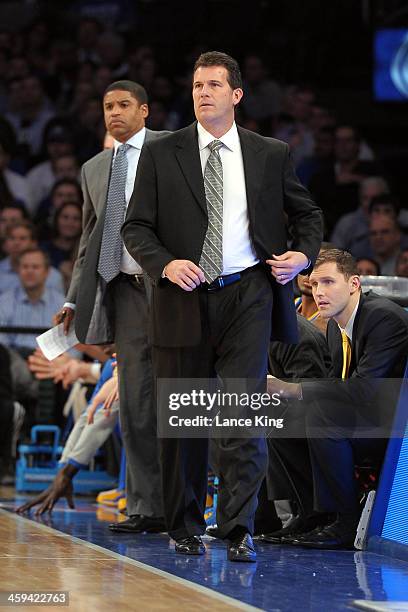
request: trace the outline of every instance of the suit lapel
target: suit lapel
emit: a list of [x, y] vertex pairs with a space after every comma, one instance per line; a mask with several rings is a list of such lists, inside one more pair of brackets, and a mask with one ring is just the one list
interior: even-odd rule
[[343, 366], [343, 356], [342, 339], [340, 331], [337, 324], [334, 320], [330, 320], [328, 324], [328, 343], [331, 350], [332, 364], [334, 376], [337, 378], [341, 378]]
[[261, 188], [267, 154], [267, 149], [261, 145], [261, 143], [251, 137], [251, 133], [238, 127], [238, 132], [240, 139], [244, 166], [248, 212], [252, 227], [255, 225], [255, 215], [256, 205]]
[[359, 321], [361, 316], [361, 312], [364, 300], [364, 296], [361, 292], [359, 303], [354, 321], [352, 335], [351, 359], [350, 366], [350, 373], [355, 369], [358, 361], [357, 359], [357, 355], [359, 351], [359, 342], [358, 331]]
[[185, 130], [176, 145], [176, 150], [175, 154], [183, 174], [197, 202], [207, 215], [207, 209], [205, 197], [204, 184], [198, 145], [196, 122]]
[[99, 215], [104, 212], [106, 203], [111, 170], [113, 150], [110, 150], [105, 152], [97, 159], [91, 171], [92, 173], [88, 182], [91, 198], [96, 208], [96, 213]]

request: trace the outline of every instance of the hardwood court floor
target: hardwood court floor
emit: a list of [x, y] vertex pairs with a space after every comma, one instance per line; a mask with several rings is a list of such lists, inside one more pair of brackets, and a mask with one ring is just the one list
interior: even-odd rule
[[[92, 548], [52, 529], [16, 515], [0, 510], [0, 590], [15, 591], [69, 591], [70, 599], [69, 609], [78, 612], [105, 612], [132, 610], [179, 610], [183, 611], [212, 609], [217, 612], [228, 612], [244, 606], [237, 605], [209, 590], [205, 592], [177, 578], [170, 578], [135, 565], [131, 562], [98, 547]], [[24, 606], [23, 610], [64, 610], [63, 606]]]
[[114, 534], [107, 529], [108, 523], [119, 519], [117, 513], [98, 508], [94, 502], [77, 497], [75, 510], [68, 509], [65, 502], [59, 502], [52, 515], [39, 519], [18, 517], [12, 510], [27, 499], [27, 495], [16, 495], [12, 489], [6, 497], [0, 488], [0, 541], [0, 590], [20, 589], [29, 590], [69, 590], [71, 604], [69, 610], [83, 612], [141, 610], [145, 611], [178, 610], [264, 610], [270, 612], [351, 612], [357, 599], [367, 609], [403, 610], [408, 606], [408, 563], [362, 551], [317, 551], [288, 546], [270, 546], [257, 541], [258, 559], [256, 564], [232, 563], [227, 560], [225, 543], [206, 536], [207, 553], [202, 557], [189, 557], [175, 554], [173, 545], [165, 534]]

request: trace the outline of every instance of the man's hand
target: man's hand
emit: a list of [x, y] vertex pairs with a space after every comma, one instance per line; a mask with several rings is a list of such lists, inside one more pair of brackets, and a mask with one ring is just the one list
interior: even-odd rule
[[119, 399], [118, 384], [118, 378], [115, 376], [107, 380], [93, 398], [87, 410], [87, 420], [88, 424], [93, 424], [94, 420], [94, 415], [99, 406], [103, 403], [103, 409], [106, 417], [110, 417], [112, 404]]
[[64, 472], [64, 467], [56, 476], [54, 482], [44, 491], [33, 500], [24, 504], [16, 509], [16, 512], [23, 513], [28, 511], [35, 506], [40, 504], [35, 513], [36, 516], [41, 515], [47, 512], [51, 513], [57, 501], [62, 497], [66, 498], [70, 508], [74, 509], [72, 478]]
[[67, 335], [68, 333], [75, 314], [75, 312], [72, 308], [68, 307], [63, 307], [60, 311], [56, 313], [54, 317], [54, 321], [55, 325], [60, 325], [58, 324], [63, 323], [64, 334]]
[[28, 357], [28, 367], [38, 380], [53, 379], [57, 375], [60, 370], [71, 358], [65, 354], [62, 355], [50, 361], [45, 357], [40, 349], [36, 349], [34, 353]]
[[64, 389], [66, 389], [80, 378], [84, 379], [85, 381], [94, 383], [97, 382], [91, 374], [93, 364], [75, 359], [71, 359], [58, 370], [54, 378], [55, 383], [61, 382]]
[[288, 251], [280, 255], [272, 255], [272, 259], [266, 260], [266, 263], [271, 266], [271, 273], [279, 284], [284, 285], [293, 280], [297, 275], [301, 271], [308, 265], [308, 259], [305, 254], [295, 251]]
[[281, 380], [277, 378], [268, 376], [267, 381], [267, 392], [271, 395], [275, 394], [279, 395], [279, 399], [295, 399], [299, 400], [302, 399], [302, 391], [300, 383], [291, 383]]
[[176, 284], [184, 290], [187, 291], [192, 291], [201, 284], [205, 282], [204, 272], [196, 265], [192, 262], [188, 260], [174, 260], [165, 266], [164, 272], [165, 276], [172, 282]]

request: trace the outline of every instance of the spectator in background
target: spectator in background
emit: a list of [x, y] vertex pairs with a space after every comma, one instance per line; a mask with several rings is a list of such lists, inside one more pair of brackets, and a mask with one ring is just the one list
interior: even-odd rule
[[392, 276], [396, 274], [396, 264], [400, 249], [401, 232], [397, 220], [393, 217], [389, 215], [376, 214], [371, 216], [369, 228], [370, 246], [373, 257], [380, 267], [380, 271], [381, 275]]
[[108, 66], [102, 65], [94, 71], [93, 80], [94, 87], [95, 89], [95, 93], [98, 99], [103, 96], [104, 92], [108, 86], [112, 81], [112, 71]]
[[67, 179], [80, 180], [80, 170], [77, 158], [71, 154], [67, 154], [57, 158], [54, 163], [54, 169], [56, 180]]
[[76, 49], [74, 41], [67, 38], [56, 38], [53, 42], [50, 53], [51, 76], [54, 99], [56, 99], [56, 106], [63, 114], [70, 103], [76, 80], [78, 67], [76, 55]]
[[[78, 418], [65, 444], [63, 452], [59, 462], [59, 470], [49, 487], [33, 499], [17, 508], [17, 512], [23, 513], [28, 511], [38, 504], [37, 515], [52, 511], [55, 504], [61, 497], [66, 497], [70, 507], [74, 509], [72, 478], [82, 469], [86, 469], [98, 450], [112, 433], [117, 422], [118, 416], [118, 383], [117, 374], [112, 371], [112, 359], [106, 362], [98, 381], [87, 409]], [[80, 376], [96, 382], [92, 377]], [[90, 364], [81, 364], [82, 368], [86, 366]], [[96, 411], [95, 418], [92, 416]]]
[[80, 110], [70, 114], [72, 127], [72, 131], [76, 144], [76, 149], [79, 161], [82, 164], [100, 151], [102, 141], [105, 128], [99, 99], [93, 95], [84, 101]]
[[306, 86], [301, 86], [293, 89], [288, 96], [288, 113], [285, 117], [283, 123], [287, 123], [278, 128], [275, 137], [288, 143], [291, 149], [294, 165], [298, 166], [304, 159], [313, 155], [314, 145], [314, 138], [310, 123], [313, 107], [315, 100], [315, 92], [310, 88]]
[[4, 207], [0, 209], [0, 257], [5, 255], [2, 250], [3, 243], [5, 239], [7, 228], [16, 223], [26, 220], [28, 216], [26, 211], [24, 207], [17, 204], [9, 204]]
[[359, 186], [359, 205], [357, 209], [340, 217], [334, 228], [331, 237], [331, 241], [337, 248], [347, 250], [355, 257], [362, 257], [368, 254], [369, 250], [369, 209], [371, 201], [378, 196], [389, 193], [389, 186], [383, 177], [379, 176], [373, 176], [362, 180]]
[[319, 330], [325, 334], [327, 325], [327, 322], [321, 317], [312, 293], [312, 289], [309, 281], [309, 277], [305, 275], [298, 275], [296, 278], [297, 285], [299, 289], [301, 296], [295, 300], [296, 309], [298, 314], [305, 318], [316, 326]]
[[404, 208], [401, 209], [399, 201], [396, 197], [389, 194], [383, 194], [371, 199], [369, 206], [369, 213], [370, 215], [380, 214], [389, 215], [396, 219], [402, 231], [408, 232], [408, 210]]
[[[48, 328], [52, 326], [53, 316], [64, 299], [64, 295], [55, 289], [46, 287], [49, 271], [49, 262], [47, 254], [37, 248], [31, 248], [22, 253], [18, 260], [18, 273], [20, 281], [17, 286], [1, 294], [0, 299], [0, 326]], [[31, 334], [8, 333], [0, 335], [1, 342], [6, 346], [16, 349], [22, 356], [27, 357], [36, 347], [36, 339], [37, 333]]]
[[52, 230], [50, 239], [41, 243], [41, 248], [48, 253], [51, 265], [56, 268], [60, 267], [61, 263], [72, 258], [77, 247], [82, 230], [82, 206], [76, 202], [64, 202], [56, 212], [54, 217]]
[[145, 57], [140, 63], [137, 71], [138, 75], [138, 80], [148, 91], [152, 88], [154, 80], [156, 76], [158, 68], [157, 67], [157, 63], [154, 57]]
[[21, 221], [28, 219], [28, 213], [24, 207], [16, 203], [17, 204], [10, 204], [0, 208], [0, 240], [4, 240], [5, 236], [6, 229], [10, 226]]
[[96, 65], [100, 59], [96, 51], [99, 36], [101, 35], [103, 28], [99, 21], [91, 17], [85, 17], [80, 20], [77, 30], [77, 53], [79, 62], [91, 62]]
[[22, 55], [18, 55], [10, 58], [7, 64], [7, 70], [6, 75], [8, 81], [19, 80], [27, 77], [30, 73], [30, 66], [26, 57]]
[[61, 206], [64, 202], [75, 202], [82, 205], [82, 193], [78, 180], [65, 178], [59, 180], [54, 184], [49, 197], [42, 201], [39, 207], [35, 218], [35, 222], [38, 228], [40, 239], [44, 240], [49, 238], [55, 213]]
[[378, 164], [371, 161], [360, 161], [359, 156], [361, 137], [357, 130], [351, 125], [338, 126], [335, 132], [335, 156], [334, 163], [324, 170], [313, 175], [308, 186], [314, 196], [317, 203], [323, 210], [326, 226], [326, 232], [330, 235], [341, 214], [356, 210], [359, 204], [358, 196], [360, 183], [366, 177], [380, 174]]
[[98, 37], [97, 48], [100, 64], [109, 68], [112, 81], [113, 80], [119, 80], [126, 77], [128, 73], [129, 67], [125, 57], [125, 47], [123, 38], [119, 35], [112, 32], [104, 32]]
[[316, 103], [312, 105], [309, 121], [309, 125], [314, 135], [324, 129], [329, 128], [334, 132], [336, 125], [336, 118], [329, 109], [320, 105]]
[[52, 105], [46, 96], [40, 79], [36, 76], [32, 74], [23, 79], [13, 82], [10, 86], [10, 93], [13, 94], [11, 108], [5, 115], [10, 122], [16, 132], [19, 145], [24, 147], [31, 162], [40, 154], [45, 126], [55, 114]]
[[157, 131], [168, 130], [168, 114], [166, 109], [163, 103], [157, 100], [152, 100], [149, 105], [149, 115], [146, 121], [146, 126], [150, 129]]
[[242, 102], [242, 106], [246, 116], [259, 122], [268, 119], [275, 118], [280, 114], [282, 103], [282, 92], [280, 86], [274, 81], [268, 78], [267, 71], [262, 59], [258, 55], [250, 54], [244, 58], [243, 73], [243, 85], [245, 92]]
[[356, 261], [357, 269], [359, 274], [364, 276], [369, 275], [377, 276], [380, 275], [380, 266], [376, 261], [372, 259], [367, 257], [368, 258], [361, 258]]
[[50, 43], [51, 37], [50, 26], [46, 20], [40, 17], [38, 17], [29, 27], [26, 37], [26, 44], [25, 53], [30, 62], [30, 65], [36, 74], [46, 74], [50, 68]]
[[3, 185], [3, 193], [0, 192], [1, 199], [0, 206], [2, 206], [13, 201], [20, 203], [29, 209], [31, 208], [32, 200], [30, 189], [27, 179], [9, 168], [12, 150], [11, 151], [12, 144], [5, 134], [0, 134], [0, 180]]
[[55, 164], [56, 160], [63, 156], [72, 155], [74, 151], [74, 143], [70, 132], [67, 123], [58, 118], [50, 121], [46, 127], [44, 135], [43, 153], [46, 160], [36, 165], [28, 172], [27, 176], [32, 198], [32, 212], [35, 213], [41, 201], [49, 196], [51, 190], [57, 178], [62, 178], [56, 176]]
[[321, 127], [314, 135], [314, 150], [313, 155], [304, 159], [296, 169], [297, 176], [305, 186], [307, 186], [312, 176], [318, 172], [323, 172], [328, 167], [333, 164], [334, 154], [334, 132], [333, 127]]
[[[5, 240], [3, 244], [3, 250], [8, 256], [0, 261], [0, 293], [20, 286], [20, 281], [18, 273], [19, 265], [19, 257], [26, 250], [38, 247], [36, 232], [34, 227], [29, 221], [23, 221], [10, 226], [6, 231]], [[61, 274], [54, 268], [48, 266], [47, 271], [46, 287], [63, 293], [63, 284]]]
[[408, 248], [406, 248], [400, 251], [397, 259], [396, 270], [396, 275], [401, 277], [405, 277], [408, 278]]

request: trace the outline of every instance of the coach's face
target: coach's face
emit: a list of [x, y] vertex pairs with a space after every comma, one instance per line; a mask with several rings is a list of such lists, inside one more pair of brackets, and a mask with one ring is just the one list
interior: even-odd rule
[[234, 109], [241, 99], [243, 94], [242, 89], [232, 89], [227, 78], [228, 74], [226, 68], [222, 66], [210, 66], [208, 67], [200, 67], [195, 71], [193, 81], [193, 98], [195, 115], [197, 119], [204, 128], [215, 136], [220, 137], [229, 130], [234, 120]]
[[335, 262], [328, 262], [318, 266], [313, 270], [309, 278], [312, 289], [313, 296], [321, 316], [326, 319], [333, 318], [338, 321], [344, 312], [348, 310], [351, 300], [351, 296], [360, 290], [360, 281], [359, 276], [355, 275], [348, 278], [341, 272], [339, 271]]
[[125, 142], [144, 127], [145, 123], [145, 119], [148, 115], [148, 108], [147, 104], [140, 104], [138, 101], [130, 92], [122, 90], [115, 90], [107, 93], [104, 98], [103, 103], [105, 124], [108, 131], [116, 140], [123, 143]]

